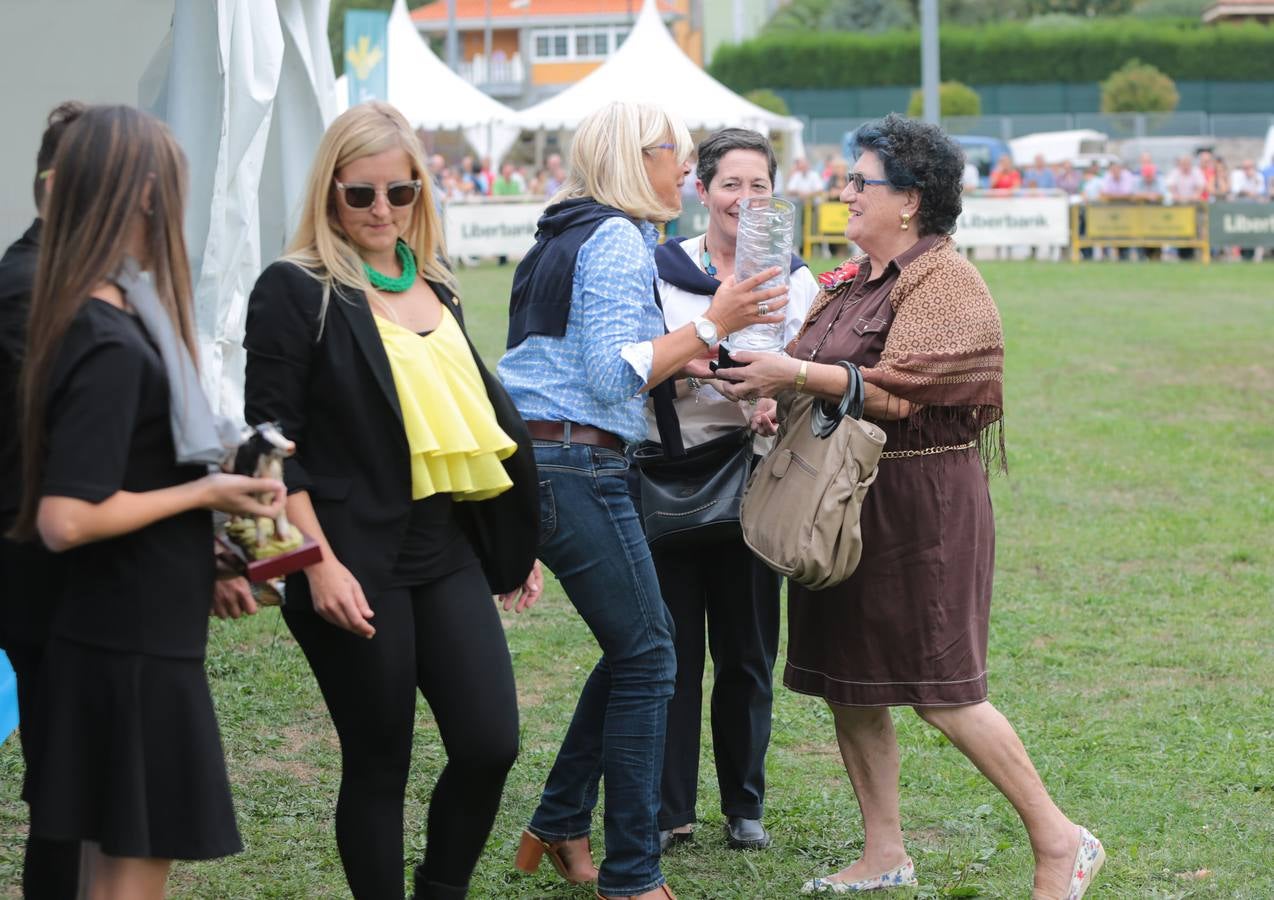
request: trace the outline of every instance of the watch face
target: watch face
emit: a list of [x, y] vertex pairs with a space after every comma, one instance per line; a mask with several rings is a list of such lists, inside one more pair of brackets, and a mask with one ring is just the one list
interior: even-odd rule
[[716, 329], [712, 322], [705, 319], [701, 319], [695, 323], [695, 328], [697, 336], [706, 343], [710, 344], [716, 340]]

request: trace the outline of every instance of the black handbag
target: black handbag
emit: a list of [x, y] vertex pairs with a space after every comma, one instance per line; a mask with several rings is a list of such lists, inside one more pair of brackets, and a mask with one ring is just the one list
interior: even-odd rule
[[680, 548], [741, 538], [740, 507], [753, 463], [751, 432], [746, 428], [739, 428], [684, 451], [683, 455], [667, 456], [660, 444], [648, 443], [639, 446], [632, 456], [639, 469], [641, 514], [648, 545], [669, 548]]

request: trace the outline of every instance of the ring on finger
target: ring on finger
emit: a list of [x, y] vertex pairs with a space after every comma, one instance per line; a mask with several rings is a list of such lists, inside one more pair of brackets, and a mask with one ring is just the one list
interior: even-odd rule
[[767, 302], [761, 300], [758, 304], [758, 315], [765, 316], [769, 314], [769, 308]]

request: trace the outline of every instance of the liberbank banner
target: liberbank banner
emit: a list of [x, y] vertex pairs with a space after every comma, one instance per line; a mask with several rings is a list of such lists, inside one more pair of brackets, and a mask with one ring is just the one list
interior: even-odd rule
[[533, 244], [537, 222], [546, 204], [542, 198], [523, 202], [462, 202], [446, 204], [444, 220], [448, 254], [454, 258], [504, 256], [521, 259]]
[[962, 209], [954, 239], [958, 245], [967, 247], [986, 246], [1067, 246], [1070, 241], [1069, 198], [1064, 195], [1052, 196], [998, 197], [965, 196], [962, 201]]
[[1274, 203], [1248, 202], [1217, 202], [1209, 206], [1209, 238], [1212, 246], [1252, 248], [1261, 247], [1274, 247]]

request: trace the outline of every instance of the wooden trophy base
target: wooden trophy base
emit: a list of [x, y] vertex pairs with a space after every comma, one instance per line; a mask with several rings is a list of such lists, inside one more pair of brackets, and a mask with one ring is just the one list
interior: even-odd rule
[[217, 536], [218, 543], [232, 554], [236, 560], [236, 567], [250, 582], [259, 583], [283, 577], [301, 570], [322, 560], [323, 556], [320, 546], [312, 539], [303, 535], [303, 543], [293, 550], [260, 559], [252, 559], [242, 547], [222, 534]]

